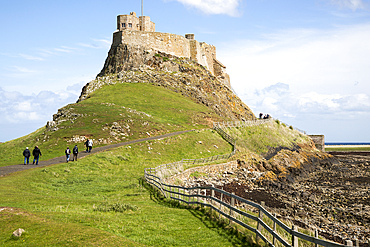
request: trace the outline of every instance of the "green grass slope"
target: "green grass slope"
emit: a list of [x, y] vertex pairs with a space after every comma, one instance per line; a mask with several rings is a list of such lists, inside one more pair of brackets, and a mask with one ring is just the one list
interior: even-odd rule
[[93, 93], [85, 100], [78, 103], [68, 105], [59, 110], [55, 118], [56, 126], [49, 128], [43, 127], [35, 132], [21, 138], [0, 144], [0, 166], [19, 164], [23, 163], [22, 151], [28, 146], [32, 150], [34, 146], [38, 145], [42, 152], [42, 159], [45, 160], [64, 155], [64, 150], [69, 145], [71, 149], [76, 143], [82, 151], [85, 137], [94, 140], [94, 146], [99, 146], [148, 137], [183, 130], [208, 128], [212, 121], [221, 121], [220, 117], [204, 105], [198, 104], [188, 98], [167, 89], [150, 84], [138, 83], [123, 83], [112, 85], [106, 85]]
[[288, 148], [292, 148], [298, 144], [308, 144], [312, 142], [309, 137], [292, 128], [280, 123], [278, 120], [267, 123], [255, 126], [244, 127], [236, 128], [229, 128], [225, 129], [227, 133], [235, 139], [237, 147], [241, 149], [248, 150], [259, 155], [263, 155], [268, 153], [272, 149], [282, 147]]
[[[196, 158], [231, 152], [232, 147], [220, 138], [218, 134], [211, 130], [200, 130], [177, 136], [154, 141], [143, 142], [92, 155], [78, 161], [51, 166], [44, 168], [36, 168], [4, 177], [0, 179], [0, 208], [5, 207], [0, 212], [0, 224], [7, 227], [0, 227], [0, 246], [7, 246], [193, 246], [246, 246], [245, 240], [229, 229], [222, 227], [211, 221], [200, 211], [192, 209], [183, 209], [158, 198], [139, 183], [145, 167], [154, 167], [161, 164], [176, 161], [182, 158]], [[11, 233], [19, 227], [25, 229], [26, 233], [19, 238], [11, 237]]]

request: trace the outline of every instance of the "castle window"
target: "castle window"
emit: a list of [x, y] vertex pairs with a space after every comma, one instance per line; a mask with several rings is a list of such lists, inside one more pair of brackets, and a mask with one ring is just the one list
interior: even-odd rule
[[132, 23], [128, 23], [128, 27], [131, 28], [132, 28]]
[[126, 23], [122, 23], [122, 27], [126, 28], [124, 27], [126, 27]]

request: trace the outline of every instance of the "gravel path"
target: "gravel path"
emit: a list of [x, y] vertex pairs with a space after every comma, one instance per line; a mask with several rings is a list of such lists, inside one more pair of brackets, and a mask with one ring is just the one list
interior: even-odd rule
[[[194, 131], [192, 130], [188, 130], [184, 131], [180, 131], [157, 136], [134, 140], [120, 143], [104, 146], [93, 148], [91, 152], [89, 154], [85, 151], [79, 152], [78, 157], [78, 159], [82, 158], [88, 155], [119, 147], [132, 144], [145, 141], [156, 140], [168, 137], [182, 134], [187, 132]], [[23, 164], [0, 167], [0, 177], [16, 172], [25, 170], [37, 167], [42, 167], [54, 164], [65, 163], [66, 161], [65, 155], [62, 156], [54, 158], [44, 161], [39, 161], [39, 164], [37, 166], [32, 164], [28, 165], [23, 165]], [[34, 158], [30, 157], [30, 162], [32, 162]], [[72, 159], [72, 154], [71, 157]]]

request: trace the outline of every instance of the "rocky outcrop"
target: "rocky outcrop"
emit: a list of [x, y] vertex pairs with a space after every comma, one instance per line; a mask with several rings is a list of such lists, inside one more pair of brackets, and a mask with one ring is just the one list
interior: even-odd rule
[[203, 104], [213, 109], [218, 115], [231, 120], [249, 120], [256, 119], [253, 113], [248, 106], [241, 101], [234, 93], [231, 88], [220, 81], [210, 73], [207, 69], [195, 62], [184, 58], [180, 58], [151, 50], [145, 49], [144, 47], [122, 44], [111, 48], [103, 68], [96, 79], [85, 85], [77, 102], [81, 101], [89, 97], [91, 93], [105, 85], [109, 84], [124, 83], [148, 83], [164, 87], [181, 94], [192, 99], [198, 103]]
[[121, 73], [119, 72], [139, 69], [143, 65], [148, 63], [148, 62], [156, 53], [156, 51], [147, 48], [143, 46], [125, 44], [121, 44], [117, 46], [112, 46], [109, 52], [102, 70], [98, 75], [98, 77], [106, 76], [107, 75]]
[[[222, 169], [212, 169], [205, 167], [199, 167], [190, 172], [177, 175], [168, 181], [182, 181], [182, 186], [189, 187], [200, 185], [214, 186], [235, 194], [244, 198], [258, 203], [264, 201], [268, 210], [272, 213], [276, 213], [279, 218], [289, 221], [298, 226], [311, 230], [318, 229], [319, 234], [330, 240], [344, 243], [346, 239], [359, 240], [361, 246], [365, 246], [370, 237], [370, 196], [369, 192], [370, 180], [370, 156], [352, 155], [334, 157], [325, 153], [305, 151], [301, 149], [295, 150], [296, 154], [287, 156], [286, 150], [282, 149], [268, 160], [261, 161], [255, 158], [248, 161], [239, 159], [237, 167], [224, 165]], [[276, 168], [277, 165], [283, 172]]]

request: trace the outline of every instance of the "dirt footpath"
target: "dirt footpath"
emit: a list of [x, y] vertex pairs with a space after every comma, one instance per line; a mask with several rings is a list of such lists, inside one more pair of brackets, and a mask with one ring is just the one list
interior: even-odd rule
[[[192, 130], [187, 130], [185, 131], [181, 131], [170, 133], [163, 135], [150, 137], [141, 139], [124, 142], [100, 147], [93, 148], [91, 152], [89, 154], [85, 151], [79, 152], [78, 157], [78, 159], [83, 158], [91, 154], [92, 154], [104, 151], [122, 146], [129, 145], [135, 143], [153, 140], [156, 140], [168, 137], [182, 134], [187, 132], [194, 131]], [[2, 167], [0, 167], [0, 177], [16, 172], [25, 170], [37, 167], [41, 167], [48, 166], [54, 164], [65, 163], [66, 159], [65, 155], [58, 157], [44, 161], [43, 162], [42, 157], [41, 155], [41, 160], [37, 166], [32, 164], [28, 165], [18, 164], [20, 165], [13, 165]], [[29, 161], [33, 161], [32, 155]]]

